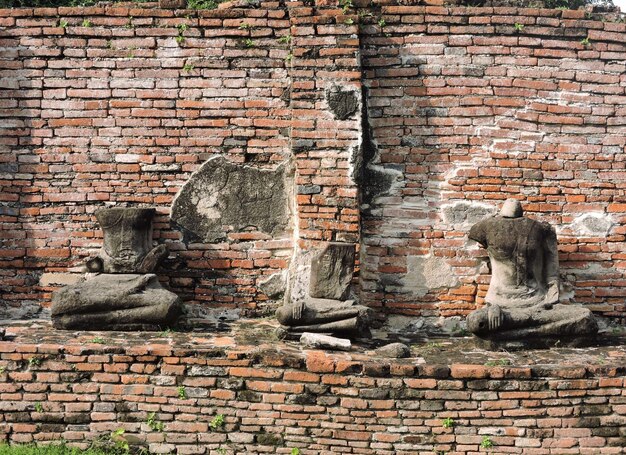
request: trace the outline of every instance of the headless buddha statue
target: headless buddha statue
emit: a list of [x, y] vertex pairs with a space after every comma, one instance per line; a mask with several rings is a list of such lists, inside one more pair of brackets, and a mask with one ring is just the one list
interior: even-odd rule
[[487, 249], [492, 271], [491, 281], [485, 300], [487, 305], [469, 314], [467, 320], [469, 330], [479, 337], [491, 340], [515, 340], [539, 337], [556, 339], [576, 337], [593, 334], [599, 329], [591, 311], [579, 305], [559, 304], [559, 282], [557, 240], [555, 231], [549, 224], [525, 218], [519, 200], [509, 199], [504, 203], [500, 214], [477, 223], [470, 229], [469, 238], [478, 242]]

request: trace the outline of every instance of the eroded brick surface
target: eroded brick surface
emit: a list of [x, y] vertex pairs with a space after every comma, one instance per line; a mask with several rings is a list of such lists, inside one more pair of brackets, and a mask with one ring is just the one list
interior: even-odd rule
[[[220, 453], [218, 449], [245, 454], [280, 453], [297, 446], [303, 454], [340, 453], [382, 454], [449, 453], [478, 453], [486, 435], [494, 443], [489, 453], [527, 453], [531, 448], [541, 453], [622, 453], [626, 418], [624, 347], [601, 347], [586, 351], [581, 349], [482, 354], [506, 359], [510, 362], [485, 362], [475, 349], [468, 356], [466, 347], [442, 347], [424, 356], [399, 360], [379, 358], [366, 347], [358, 344], [350, 354], [302, 350], [296, 344], [262, 340], [249, 344], [236, 341], [238, 332], [221, 334], [171, 333], [126, 334], [119, 332], [62, 332], [39, 326], [7, 327], [11, 341], [0, 341], [0, 442], [64, 441], [81, 447], [122, 427], [129, 442], [149, 448], [154, 453]], [[224, 425], [212, 428], [216, 415], [223, 415]]]
[[[428, 316], [465, 315], [483, 301], [489, 278], [485, 254], [466, 241], [468, 226], [508, 196], [521, 196], [528, 215], [557, 225], [565, 297], [612, 318], [624, 318], [624, 124], [626, 33], [625, 24], [589, 20], [582, 11], [505, 8], [445, 8], [430, 0], [423, 6], [398, 5], [386, 0], [345, 12], [333, 2], [318, 2], [318, 7], [292, 2], [266, 2], [255, 8], [180, 13], [168, 9], [113, 7], [2, 10], [0, 14], [2, 141], [0, 169], [2, 300], [10, 306], [47, 304], [50, 292], [62, 283], [51, 274], [65, 273], [99, 248], [101, 241], [93, 213], [102, 204], [142, 204], [158, 208], [155, 238], [170, 245], [173, 255], [160, 272], [166, 285], [191, 303], [256, 311], [270, 302], [257, 283], [287, 268], [294, 246], [293, 230], [304, 248], [328, 239], [361, 244], [361, 295], [363, 302], [389, 313]], [[245, 165], [272, 168], [291, 159], [295, 176], [295, 214], [291, 229], [275, 238], [256, 231], [232, 232], [219, 243], [190, 243], [170, 223], [168, 216], [174, 195], [203, 163], [216, 155]], [[333, 114], [331, 93], [351, 92], [344, 115]], [[425, 264], [434, 264], [451, 279], [429, 276]]]

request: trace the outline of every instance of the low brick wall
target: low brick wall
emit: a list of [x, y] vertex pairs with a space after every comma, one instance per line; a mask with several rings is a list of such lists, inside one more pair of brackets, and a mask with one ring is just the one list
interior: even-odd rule
[[[587, 359], [562, 352], [559, 364], [531, 364], [547, 352], [518, 355], [512, 366], [500, 361], [485, 362], [472, 354], [465, 357], [465, 363], [447, 362], [444, 348], [429, 357], [401, 360], [378, 358], [361, 347], [350, 353], [328, 354], [321, 351], [302, 351], [295, 346], [277, 342], [254, 346], [237, 344], [231, 336], [222, 337], [182, 334], [145, 335], [131, 334], [75, 334], [31, 329], [29, 334], [0, 344], [0, 439], [15, 443], [65, 440], [84, 448], [99, 437], [105, 440], [117, 429], [125, 429], [123, 437], [156, 453], [289, 453], [297, 447], [301, 454], [335, 453], [384, 454], [451, 453], [530, 453], [543, 454], [622, 453], [626, 442], [625, 348], [621, 347], [590, 349]], [[220, 414], [225, 424], [212, 430], [211, 423]], [[452, 419], [450, 428], [444, 428], [443, 419]]]

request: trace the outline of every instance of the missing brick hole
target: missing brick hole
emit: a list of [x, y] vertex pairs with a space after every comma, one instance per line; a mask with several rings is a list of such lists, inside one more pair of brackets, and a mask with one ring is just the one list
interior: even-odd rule
[[244, 163], [268, 163], [269, 161], [269, 155], [265, 154], [251, 153], [245, 153], [244, 156]]

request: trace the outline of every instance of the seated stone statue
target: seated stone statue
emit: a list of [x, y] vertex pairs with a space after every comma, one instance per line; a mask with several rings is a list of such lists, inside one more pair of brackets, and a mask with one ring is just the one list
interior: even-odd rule
[[544, 337], [559, 339], [594, 334], [599, 329], [591, 311], [579, 305], [569, 305], [559, 304], [559, 285], [557, 239], [554, 229], [548, 224], [523, 217], [521, 205], [516, 199], [508, 199], [504, 204], [499, 215], [486, 219], [472, 226], [468, 237], [487, 248], [492, 270], [491, 282], [485, 299], [487, 305], [469, 314], [467, 319], [468, 329], [479, 337], [494, 340], [514, 340]]
[[156, 330], [174, 323], [180, 312], [180, 301], [175, 294], [163, 288], [155, 275], [151, 273], [167, 255], [168, 251], [164, 244], [152, 249], [152, 219], [155, 213], [155, 209], [131, 208], [111, 208], [97, 211], [96, 215], [104, 234], [103, 247], [98, 256], [87, 261], [87, 269], [91, 272], [85, 281], [65, 287], [53, 293], [51, 313], [54, 328], [63, 329], [122, 330]]
[[311, 258], [311, 254], [305, 254], [298, 258], [293, 266], [289, 284], [285, 297], [285, 305], [279, 308], [276, 313], [277, 319], [288, 333], [295, 334], [306, 332], [351, 335], [367, 335], [371, 310], [364, 306], [356, 305], [354, 300], [348, 299], [350, 292], [350, 284], [353, 277], [355, 249], [353, 244], [329, 243]]

